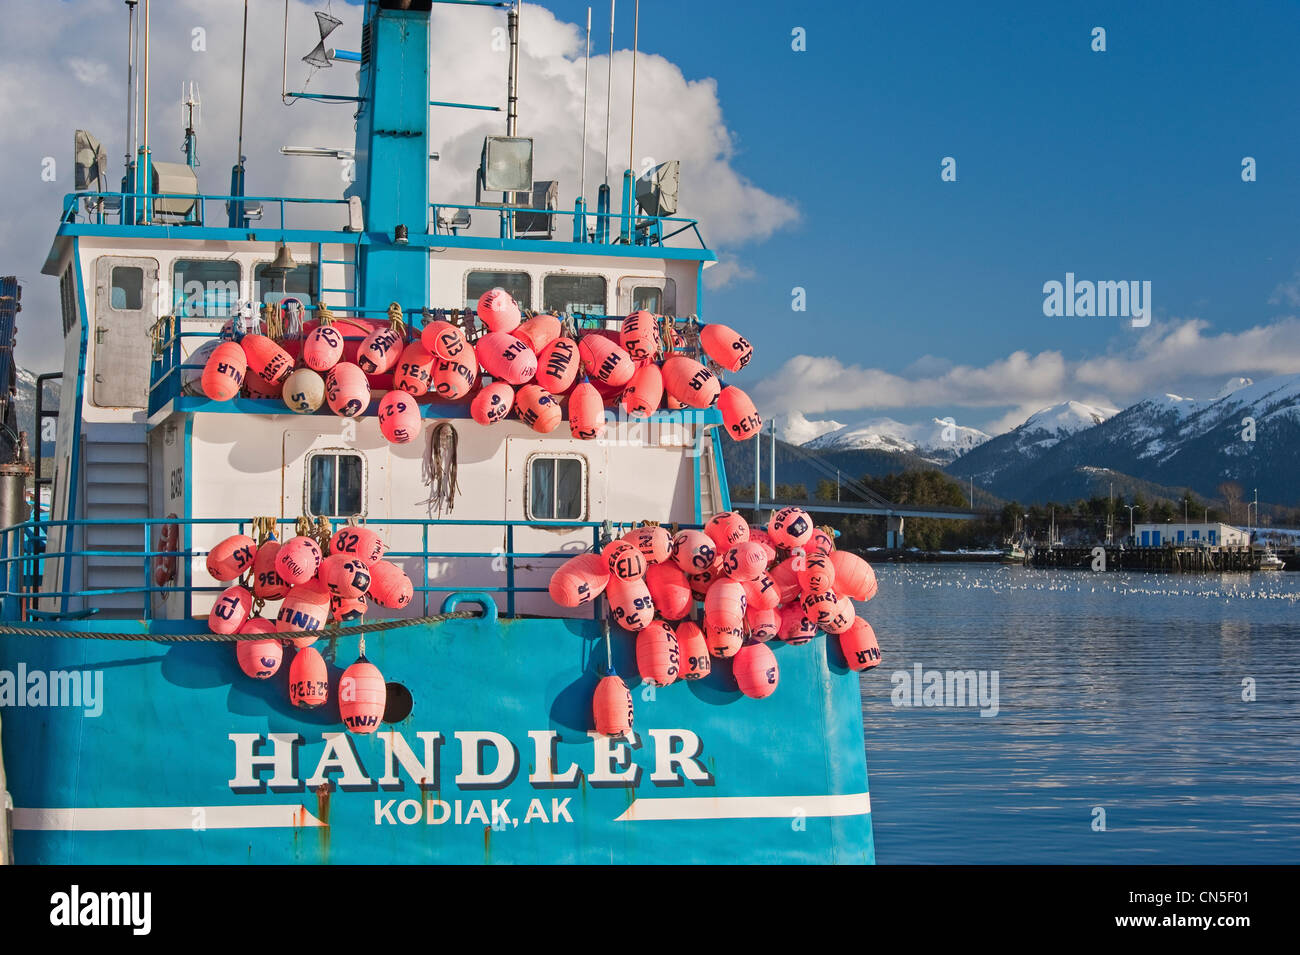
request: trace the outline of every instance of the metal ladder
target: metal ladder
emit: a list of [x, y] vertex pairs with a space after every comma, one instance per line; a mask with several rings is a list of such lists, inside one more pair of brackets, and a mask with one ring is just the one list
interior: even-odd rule
[[[78, 547], [87, 551], [112, 553], [83, 557], [83, 589], [93, 591], [145, 587], [143, 521], [149, 517], [148, 496], [148, 451], [143, 424], [108, 425], [100, 424], [84, 437], [83, 452], [84, 493], [83, 516], [89, 521], [109, 521], [104, 524], [89, 524], [82, 529]], [[136, 592], [107, 594], [86, 598], [87, 606], [96, 608], [100, 616], [137, 618], [143, 615], [148, 595]]]

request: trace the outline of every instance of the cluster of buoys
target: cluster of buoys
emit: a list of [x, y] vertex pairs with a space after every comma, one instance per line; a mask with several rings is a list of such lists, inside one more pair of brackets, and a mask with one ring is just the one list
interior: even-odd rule
[[[211, 401], [228, 401], [242, 393], [259, 398], [281, 398], [294, 413], [311, 414], [324, 407], [340, 417], [360, 418], [378, 396], [376, 413], [383, 436], [395, 445], [411, 442], [421, 431], [422, 405], [433, 399], [454, 400], [470, 399], [470, 417], [483, 426], [501, 421], [512, 413], [538, 433], [550, 434], [567, 418], [573, 438], [598, 439], [606, 428], [606, 404], [621, 406], [630, 417], [643, 418], [661, 410], [718, 408], [729, 436], [742, 441], [759, 434], [763, 423], [750, 397], [738, 387], [722, 384], [710, 368], [678, 351], [685, 343], [675, 330], [668, 331], [661, 316], [640, 310], [624, 318], [618, 331], [588, 331], [579, 338], [566, 336], [557, 316], [539, 315], [527, 318], [508, 293], [498, 287], [481, 295], [475, 313], [485, 332], [472, 345], [463, 327], [444, 321], [429, 321], [417, 333], [408, 333], [394, 304], [387, 322], [334, 318], [327, 324], [306, 325], [302, 338], [279, 343], [264, 334], [252, 333], [200, 349], [196, 356], [204, 361], [200, 388]], [[753, 356], [751, 343], [725, 324], [701, 326], [699, 346], [716, 367], [737, 373]]]
[[[246, 676], [267, 680], [280, 670], [286, 648], [295, 648], [289, 671], [289, 695], [292, 706], [314, 710], [328, 701], [329, 681], [326, 662], [314, 645], [327, 623], [354, 624], [363, 619], [371, 603], [393, 610], [405, 609], [413, 598], [413, 582], [395, 563], [381, 559], [386, 547], [378, 534], [362, 526], [343, 526], [324, 542], [302, 533], [281, 542], [271, 535], [259, 545], [249, 535], [239, 534], [222, 539], [207, 555], [207, 571], [214, 580], [229, 585], [216, 599], [208, 617], [209, 630], [219, 634], [260, 634], [266, 639], [236, 641], [237, 662]], [[386, 685], [377, 668], [362, 657], [343, 672], [339, 684], [339, 708], [346, 727], [357, 734], [375, 732], [384, 713]], [[272, 615], [263, 614], [265, 604], [278, 603]]]
[[[854, 602], [870, 601], [878, 589], [873, 568], [859, 556], [835, 548], [832, 537], [815, 526], [804, 510], [790, 506], [776, 512], [765, 529], [751, 528], [740, 514], [726, 511], [711, 518], [702, 530], [684, 529], [674, 535], [661, 525], [639, 527], [606, 544], [599, 553], [587, 552], [568, 559], [552, 574], [548, 590], [555, 603], [572, 609], [605, 596], [613, 623], [635, 636], [637, 668], [642, 679], [661, 687], [680, 679], [700, 679], [711, 671], [714, 659], [730, 659], [734, 679], [742, 694], [757, 699], [772, 695], [779, 682], [779, 665], [768, 643], [773, 640], [801, 646], [823, 632], [836, 636], [850, 669], [861, 672], [880, 663], [879, 647], [872, 627], [857, 615]], [[600, 681], [593, 704], [596, 730], [605, 735], [620, 735], [632, 727], [631, 696], [621, 678], [611, 673]], [[697, 602], [704, 604], [702, 617], [695, 613]]]

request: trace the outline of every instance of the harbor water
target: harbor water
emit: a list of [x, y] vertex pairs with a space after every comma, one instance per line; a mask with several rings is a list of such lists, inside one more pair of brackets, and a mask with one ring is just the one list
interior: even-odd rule
[[1293, 863], [1300, 858], [1300, 574], [1166, 575], [1030, 569], [996, 565], [879, 565], [880, 595], [859, 609], [876, 630], [884, 659], [861, 679], [877, 858], [879, 863]]

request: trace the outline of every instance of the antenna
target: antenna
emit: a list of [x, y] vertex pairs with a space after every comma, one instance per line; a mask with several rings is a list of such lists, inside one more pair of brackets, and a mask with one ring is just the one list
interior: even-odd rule
[[508, 29], [510, 41], [510, 49], [506, 135], [512, 137], [517, 135], [518, 66], [519, 48], [519, 2], [516, 0], [508, 14]]
[[182, 81], [181, 99], [182, 117], [182, 124], [189, 131], [196, 130], [200, 123], [201, 103], [197, 81]]
[[585, 169], [588, 103], [588, 88], [589, 64], [591, 48], [591, 30], [592, 8], [588, 5], [587, 12], [586, 45], [586, 53], [584, 59], [584, 86], [582, 135], [580, 151], [580, 186], [579, 197], [585, 197]]
[[604, 185], [608, 188], [609, 176], [609, 143], [611, 116], [612, 72], [614, 53], [615, 0], [610, 0], [610, 37], [607, 85], [606, 130], [604, 155], [605, 167]]
[[635, 170], [634, 157], [635, 117], [636, 93], [636, 71], [638, 55], [639, 25], [639, 0], [636, 0], [634, 11], [634, 39], [632, 69], [631, 106], [629, 144], [629, 157], [628, 170]]

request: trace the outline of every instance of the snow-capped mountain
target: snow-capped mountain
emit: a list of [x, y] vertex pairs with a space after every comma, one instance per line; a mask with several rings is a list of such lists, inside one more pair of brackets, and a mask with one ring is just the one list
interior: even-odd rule
[[995, 488], [1006, 486], [1020, 487], [1025, 479], [1034, 473], [1036, 462], [1052, 449], [1080, 433], [1088, 431], [1119, 413], [1118, 409], [1072, 401], [1068, 401], [1036, 412], [1018, 427], [985, 442], [954, 462], [948, 469], [953, 474], [976, 481], [1000, 496], [1006, 496]]
[[860, 449], [911, 453], [935, 463], [947, 464], [988, 440], [990, 436], [975, 428], [953, 424], [949, 420], [933, 418], [928, 421], [909, 425], [883, 416], [855, 425], [844, 426], [821, 435], [805, 443], [805, 447], [816, 450], [839, 450]]

